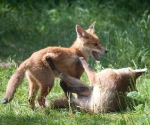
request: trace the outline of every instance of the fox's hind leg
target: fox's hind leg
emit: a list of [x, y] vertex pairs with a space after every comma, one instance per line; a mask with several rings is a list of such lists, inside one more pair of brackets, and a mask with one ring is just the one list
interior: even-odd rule
[[51, 69], [49, 68], [51, 67], [43, 67], [43, 69], [39, 72], [41, 73], [35, 74], [35, 76], [39, 84], [40, 90], [39, 97], [38, 95], [38, 100], [39, 106], [42, 107], [40, 108], [45, 107], [45, 99], [47, 95], [48, 95], [52, 88], [54, 84], [54, 75]]
[[40, 91], [40, 93], [38, 97], [38, 101], [39, 105], [41, 108], [45, 107], [45, 99], [47, 95], [48, 95], [51, 90], [52, 86], [47, 84], [48, 85], [41, 86]]
[[30, 72], [26, 73], [26, 76], [29, 82], [29, 92], [28, 103], [31, 107], [33, 110], [35, 106], [35, 100], [37, 92], [39, 89], [39, 87], [36, 80], [34, 80], [34, 79], [30, 73], [28, 73]]
[[36, 94], [39, 88], [40, 90], [38, 98], [38, 103], [40, 108], [45, 107], [45, 99], [47, 95], [48, 95], [52, 88], [54, 84], [54, 76], [53, 72], [49, 66], [43, 65], [43, 63], [39, 63], [33, 62], [33, 65], [37, 66], [35, 67], [37, 68], [31, 67], [30, 66], [29, 71], [27, 71], [26, 75], [29, 81], [29, 83], [32, 83], [28, 86], [30, 87], [29, 98], [29, 105], [30, 103], [31, 107], [34, 107], [33, 104], [34, 106]]

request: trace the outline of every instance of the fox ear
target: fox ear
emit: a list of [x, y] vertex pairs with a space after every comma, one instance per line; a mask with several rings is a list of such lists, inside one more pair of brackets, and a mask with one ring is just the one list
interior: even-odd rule
[[81, 26], [77, 25], [76, 24], [76, 28], [77, 36], [80, 37], [86, 37], [87, 32], [86, 34], [86, 32]]
[[96, 21], [95, 21], [89, 26], [88, 30], [90, 30], [93, 34], [95, 30], [94, 28]]

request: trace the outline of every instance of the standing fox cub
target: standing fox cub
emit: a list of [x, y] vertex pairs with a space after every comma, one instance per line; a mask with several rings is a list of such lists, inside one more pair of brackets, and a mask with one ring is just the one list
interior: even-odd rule
[[[47, 60], [50, 66], [53, 70], [59, 77], [61, 79], [65, 81], [60, 84], [67, 97], [70, 95], [69, 99], [72, 104], [74, 104], [73, 111], [75, 107], [77, 110], [78, 108], [91, 113], [108, 112], [118, 111], [122, 110], [126, 108], [126, 92], [136, 90], [136, 79], [146, 71], [148, 69], [144, 69], [134, 70], [130, 68], [114, 69], [105, 69], [98, 73], [94, 72], [87, 62], [81, 57], [79, 58], [82, 65], [85, 70], [86, 73], [91, 84], [93, 84], [93, 88], [92, 88], [78, 79], [69, 76], [64, 73], [60, 72], [55, 66], [51, 58], [47, 56]], [[63, 105], [67, 105], [68, 100], [63, 98], [57, 98], [53, 100], [54, 108], [64, 107], [63, 106]], [[50, 106], [51, 102], [48, 100], [46, 100], [46, 106]], [[76, 93], [77, 97], [73, 96], [72, 93]]]
[[48, 95], [52, 88], [54, 84], [54, 78], [57, 77], [57, 76], [49, 66], [45, 58], [47, 55], [53, 59], [53, 62], [60, 71], [63, 72], [68, 75], [76, 78], [79, 79], [84, 71], [83, 67], [80, 64], [77, 57], [82, 56], [87, 61], [90, 55], [91, 56], [96, 60], [100, 60], [97, 53], [105, 54], [108, 51], [102, 46], [98, 37], [94, 32], [94, 30], [95, 22], [86, 30], [84, 30], [81, 26], [77, 25], [76, 24], [76, 28], [77, 38], [73, 44], [70, 48], [56, 47], [49, 47], [45, 48], [33, 53], [30, 57], [23, 62], [16, 71], [11, 77], [8, 83], [5, 96], [3, 100], [2, 101], [4, 104], [12, 100], [17, 87], [20, 85], [23, 80], [25, 74], [29, 82], [29, 97], [28, 102], [32, 109], [35, 105], [35, 100], [37, 91], [40, 89], [40, 92], [38, 98], [38, 102], [40, 107], [45, 107], [45, 97]]

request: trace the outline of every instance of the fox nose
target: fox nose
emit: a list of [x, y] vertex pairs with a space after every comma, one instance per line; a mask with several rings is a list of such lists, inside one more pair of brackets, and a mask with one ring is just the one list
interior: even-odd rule
[[103, 52], [107, 53], [109, 51], [106, 50]]

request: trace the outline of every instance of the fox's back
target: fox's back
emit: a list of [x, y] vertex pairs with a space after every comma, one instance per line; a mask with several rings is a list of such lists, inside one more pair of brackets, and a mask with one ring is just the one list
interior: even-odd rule
[[40, 51], [35, 52], [31, 55], [30, 60], [32, 62], [31, 65], [35, 66], [33, 65], [41, 65], [43, 64], [42, 60], [45, 56], [47, 54], [50, 56], [54, 63], [57, 68], [62, 72], [66, 73], [66, 74], [71, 76], [73, 77], [80, 78], [80, 77], [84, 70], [83, 70], [82, 66], [79, 61], [78, 57], [81, 56], [82, 56], [80, 52], [77, 52], [77, 50], [68, 48], [58, 47], [47, 47], [47, 48], [39, 50]]

